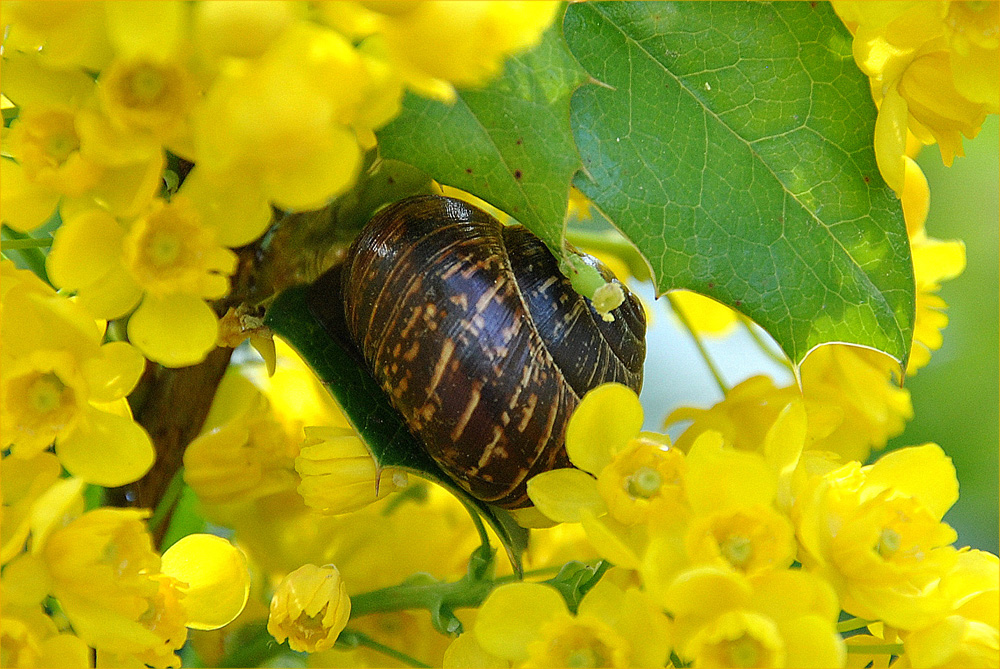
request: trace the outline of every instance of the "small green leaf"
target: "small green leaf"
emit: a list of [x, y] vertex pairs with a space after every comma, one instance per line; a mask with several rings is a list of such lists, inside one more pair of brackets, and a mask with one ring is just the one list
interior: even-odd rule
[[556, 254], [561, 251], [564, 219], [572, 176], [580, 167], [569, 121], [569, 98], [587, 77], [567, 50], [558, 20], [544, 35], [540, 44], [530, 52], [508, 59], [503, 75], [480, 90], [462, 90], [453, 106], [407, 94], [401, 114], [377, 134], [382, 155], [412, 163], [442, 183], [468, 191], [509, 214], [541, 237]]
[[516, 571], [521, 571], [521, 556], [527, 545], [527, 531], [516, 524], [508, 512], [475, 499], [452, 483], [408, 429], [401, 415], [393, 408], [346, 335], [332, 335], [310, 312], [307, 302], [309, 286], [301, 285], [289, 289], [279, 295], [270, 306], [264, 323], [297, 351], [324, 384], [368, 447], [380, 467], [399, 467], [436, 482], [445, 487], [476, 512], [493, 528], [503, 545]]
[[853, 62], [850, 36], [827, 3], [638, 3], [573, 3], [563, 22], [568, 45], [582, 66], [604, 85], [583, 86], [572, 98], [572, 122], [585, 168], [574, 183], [634, 242], [650, 264], [658, 292], [684, 287], [708, 295], [748, 315], [773, 335], [794, 362], [799, 363], [814, 346], [829, 342], [848, 342], [879, 348], [905, 364], [912, 335], [915, 298], [908, 242], [899, 201], [879, 176], [872, 145], [876, 112], [867, 81]]

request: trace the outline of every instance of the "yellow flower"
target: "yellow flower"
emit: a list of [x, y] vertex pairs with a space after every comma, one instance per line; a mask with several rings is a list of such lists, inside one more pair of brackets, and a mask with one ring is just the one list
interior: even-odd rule
[[794, 514], [801, 546], [800, 559], [804, 565], [822, 575], [838, 590], [845, 611], [864, 618], [879, 619], [896, 628], [909, 629], [924, 626], [949, 607], [949, 598], [940, 586], [941, 578], [955, 567], [957, 552], [951, 544], [956, 538], [954, 530], [940, 520], [959, 496], [954, 467], [938, 446], [929, 444], [890, 452], [868, 467], [854, 462], [809, 478], [798, 492]]
[[350, 615], [351, 604], [339, 572], [335, 566], [329, 565], [323, 567], [307, 564], [287, 575], [277, 588], [271, 602], [267, 630], [280, 643], [287, 639], [290, 647], [294, 650], [302, 652], [315, 652], [330, 649], [346, 625]]
[[752, 377], [732, 388], [724, 399], [709, 409], [682, 407], [672, 412], [666, 419], [667, 424], [689, 419], [694, 421], [677, 440], [677, 447], [685, 451], [699, 435], [708, 430], [720, 431], [726, 441], [739, 449], [764, 453], [765, 438], [780, 414], [790, 402], [802, 400], [807, 416], [807, 448], [834, 452], [846, 459], [865, 460], [871, 448], [882, 448], [890, 438], [900, 433], [912, 414], [909, 392], [897, 386], [891, 379], [896, 363], [878, 352], [847, 345], [832, 344], [819, 347], [808, 356], [801, 366], [802, 392], [794, 385], [776, 388], [768, 377], [760, 376]]
[[22, 458], [5, 454], [0, 462], [0, 492], [3, 504], [2, 524], [0, 524], [0, 564], [5, 564], [23, 550], [30, 531], [30, 512], [35, 500], [59, 479], [61, 469], [57, 456], [47, 452], [42, 452], [31, 458]]
[[430, 0], [388, 8], [374, 21], [378, 27], [377, 38], [385, 50], [391, 62], [403, 75], [407, 83], [422, 95], [450, 102], [455, 99], [455, 87], [475, 87], [483, 84], [500, 72], [503, 58], [528, 49], [535, 45], [556, 16], [557, 4], [549, 2], [450, 3]]
[[955, 155], [963, 155], [960, 135], [975, 138], [986, 115], [997, 112], [999, 92], [995, 66], [1000, 36], [1000, 20], [996, 3], [928, 2], [893, 3], [885, 8], [865, 2], [833, 2], [835, 10], [854, 35], [853, 54], [860, 69], [871, 78], [872, 94], [880, 110], [876, 125], [875, 150], [880, 170], [887, 183], [898, 193], [903, 193], [906, 168], [904, 153], [908, 129], [924, 144], [938, 143], [944, 163], [950, 165]]
[[160, 558], [153, 550], [143, 520], [149, 515], [148, 511], [125, 509], [99, 508], [88, 512], [64, 526], [53, 530], [43, 544], [37, 547], [48, 568], [52, 583], [52, 591], [79, 636], [92, 646], [119, 653], [140, 653], [161, 644], [163, 640], [140, 621], [159, 591], [160, 585], [153, 575], [159, 572]]
[[624, 385], [609, 383], [592, 390], [581, 401], [567, 425], [566, 449], [574, 468], [556, 469], [533, 477], [528, 483], [528, 495], [540, 512], [550, 519], [559, 522], [581, 522], [590, 542], [603, 557], [625, 567], [638, 568], [650, 536], [650, 526], [658, 526], [663, 517], [672, 522], [681, 522], [690, 513], [685, 504], [682, 483], [685, 467], [683, 453], [670, 446], [667, 436], [640, 432], [643, 419], [642, 408], [635, 393]]
[[250, 381], [240, 374], [231, 372], [224, 377], [217, 392], [209, 418], [200, 435], [189, 444], [184, 453], [184, 479], [204, 503], [216, 504], [250, 500], [283, 491], [294, 490], [299, 481], [294, 469], [294, 459], [298, 452], [299, 436], [285, 431], [284, 426], [275, 419], [266, 398]]
[[954, 612], [928, 626], [902, 634], [906, 656], [913, 667], [995, 667], [1000, 665], [1000, 641], [998, 631], [998, 612], [1000, 608], [998, 598], [998, 557], [982, 551], [968, 551], [959, 554], [956, 567], [942, 579], [942, 587], [954, 604]]
[[698, 333], [715, 336], [724, 336], [732, 333], [738, 322], [738, 317], [736, 312], [730, 308], [708, 297], [686, 290], [678, 290], [670, 293], [671, 304], [675, 307], [680, 308], [686, 318]]
[[202, 225], [200, 215], [190, 200], [178, 194], [170, 203], [157, 199], [147, 212], [126, 229], [104, 211], [90, 209], [67, 219], [57, 232], [46, 264], [50, 277], [57, 286], [77, 292], [81, 302], [98, 316], [110, 319], [120, 317], [139, 304], [128, 324], [129, 339], [149, 358], [164, 365], [178, 367], [200, 362], [215, 345], [218, 333], [218, 319], [205, 300], [223, 297], [229, 290], [228, 276], [235, 268], [237, 256], [217, 243], [215, 229]]
[[0, 619], [0, 663], [5, 667], [90, 667], [90, 650], [85, 643], [73, 634], [61, 633], [52, 619], [43, 613], [40, 607], [22, 609], [5, 604], [3, 615]]
[[105, 10], [104, 3], [53, 2], [42, 5], [34, 2], [11, 2], [6, 6], [4, 18], [5, 30], [9, 25], [9, 35], [5, 34], [5, 49], [22, 51], [27, 53], [36, 52], [47, 67], [55, 69], [75, 67], [98, 70], [107, 62], [111, 55], [105, 24]]
[[15, 284], [3, 293], [3, 318], [0, 330], [4, 374], [0, 388], [0, 430], [4, 447], [10, 446], [16, 457], [31, 457], [55, 442], [57, 457], [71, 473], [97, 485], [118, 486], [138, 479], [150, 469], [155, 455], [148, 434], [132, 420], [125, 397], [136, 384], [144, 368], [142, 358], [127, 342], [101, 343], [102, 331], [78, 306], [48, 288], [23, 278], [31, 273], [15, 270], [6, 261], [3, 265], [3, 280]]
[[357, 51], [341, 35], [318, 26], [303, 23], [291, 25], [261, 57], [252, 63], [233, 63], [222, 71], [194, 115], [194, 144], [202, 177], [213, 191], [234, 187], [239, 193], [258, 193], [281, 208], [291, 210], [315, 210], [353, 185], [360, 165], [361, 152], [352, 125], [356, 119], [357, 106], [366, 92], [370, 74]]
[[306, 438], [295, 460], [295, 468], [301, 478], [298, 490], [308, 506], [327, 514], [337, 514], [355, 511], [405, 487], [407, 483], [406, 473], [395, 468], [377, 469], [374, 459], [355, 431], [350, 428], [322, 427], [306, 427]]
[[198, 46], [214, 56], [226, 56], [242, 58], [254, 58], [263, 54], [294, 18], [299, 8], [295, 3], [283, 2], [236, 1], [230, 2], [200, 3], [194, 6], [194, 38]]
[[668, 623], [665, 617], [641, 591], [633, 588], [623, 589], [604, 578], [581, 599], [576, 615], [572, 615], [556, 590], [546, 585], [526, 582], [503, 585], [492, 592], [483, 603], [473, 628], [474, 640], [489, 655], [510, 661], [513, 665], [529, 667], [600, 667], [663, 666], [669, 650]]
[[914, 330], [914, 341], [906, 370], [908, 375], [914, 374], [930, 360], [931, 352], [940, 348], [943, 342], [941, 331], [947, 325], [948, 319], [944, 312], [947, 305], [936, 293], [940, 288], [940, 282], [954, 278], [965, 270], [965, 247], [961, 241], [945, 241], [929, 238], [921, 228], [910, 236], [916, 286], [916, 314]]
[[697, 567], [681, 573], [665, 592], [663, 602], [674, 621], [675, 651], [681, 658], [697, 667], [762, 667], [843, 666], [845, 655], [844, 643], [834, 627], [840, 610], [830, 585], [814, 575], [800, 570], [768, 570], [751, 577], [713, 567]]
[[189, 628], [201, 630], [215, 629], [226, 625], [236, 618], [245, 607], [249, 594], [250, 576], [246, 558], [242, 551], [221, 537], [202, 533], [197, 533], [183, 537], [164, 552], [161, 561], [162, 576], [161, 581], [168, 579], [175, 581], [177, 589], [182, 595], [184, 613], [182, 624]]
[[197, 92], [192, 77], [182, 65], [174, 61], [164, 61], [148, 58], [118, 58], [102, 71], [97, 84], [103, 108], [112, 122], [130, 131], [148, 132], [162, 142], [173, 138], [192, 107]]
[[818, 435], [808, 448], [836, 452], [846, 460], [864, 461], [872, 448], [882, 449], [889, 439], [901, 433], [913, 413], [909, 391], [896, 385], [892, 378], [898, 369], [897, 363], [880, 352], [849, 345], [833, 344], [819, 347], [806, 358], [801, 367], [802, 387], [807, 409], [812, 403], [841, 413], [841, 422], [823, 436]]
[[159, 186], [164, 159], [159, 146], [107, 129], [101, 122], [99, 115], [82, 105], [95, 94], [93, 81], [82, 72], [48, 72], [27, 54], [15, 54], [4, 59], [4, 92], [19, 108], [19, 114], [3, 137], [4, 153], [13, 158], [0, 161], [0, 172], [4, 185], [0, 202], [5, 223], [20, 231], [30, 231], [45, 222], [59, 206], [63, 215], [83, 206], [102, 206], [119, 215], [134, 215], [151, 200]]

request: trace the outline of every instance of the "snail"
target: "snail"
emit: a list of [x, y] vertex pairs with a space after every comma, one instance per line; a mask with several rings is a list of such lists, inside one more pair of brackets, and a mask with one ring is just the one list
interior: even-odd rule
[[[645, 350], [645, 323], [642, 305], [626, 290], [626, 301], [614, 311], [614, 322], [606, 322], [559, 271], [557, 261], [541, 241], [521, 225], [505, 226], [483, 211], [460, 200], [438, 196], [418, 196], [392, 204], [372, 217], [349, 249], [345, 260], [314, 283], [307, 298], [310, 311], [328, 332], [344, 326], [358, 354], [427, 452], [453, 481], [477, 499], [511, 510], [529, 505], [525, 484], [533, 474], [570, 465], [564, 446], [566, 423], [584, 393], [603, 382], [616, 381], [640, 391]], [[594, 258], [583, 257], [609, 280], [614, 276]]]

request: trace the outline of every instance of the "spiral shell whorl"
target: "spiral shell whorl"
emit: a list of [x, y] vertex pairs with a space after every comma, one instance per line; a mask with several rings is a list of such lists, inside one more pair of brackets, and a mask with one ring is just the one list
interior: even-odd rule
[[[527, 505], [525, 482], [532, 475], [552, 468], [570, 466], [563, 444], [566, 423], [584, 391], [602, 382], [616, 379], [639, 390], [643, 349], [622, 359], [615, 349], [633, 347], [635, 342], [610, 342], [593, 321], [600, 319], [559, 273], [554, 259], [541, 242], [519, 227], [504, 228], [494, 218], [461, 201], [437, 196], [405, 200], [382, 211], [369, 223], [352, 246], [341, 275], [347, 329], [373, 374], [430, 454], [457, 483], [479, 499], [510, 508]], [[643, 331], [641, 308], [631, 297], [629, 319], [638, 318]], [[623, 339], [635, 340], [634, 332]]]

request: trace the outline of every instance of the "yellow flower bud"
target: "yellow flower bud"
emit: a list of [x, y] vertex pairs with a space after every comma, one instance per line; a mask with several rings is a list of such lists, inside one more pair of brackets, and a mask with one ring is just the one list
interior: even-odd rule
[[279, 643], [287, 639], [292, 650], [303, 652], [317, 652], [332, 648], [337, 638], [346, 625], [350, 615], [351, 604], [339, 572], [333, 564], [322, 567], [306, 564], [288, 575], [279, 585], [271, 601], [267, 630]]
[[307, 439], [295, 461], [295, 468], [303, 480], [297, 489], [309, 506], [328, 514], [345, 513], [359, 509], [407, 485], [406, 472], [391, 468], [378, 471], [374, 460], [357, 434], [351, 428], [338, 428], [306, 427], [305, 431]]

